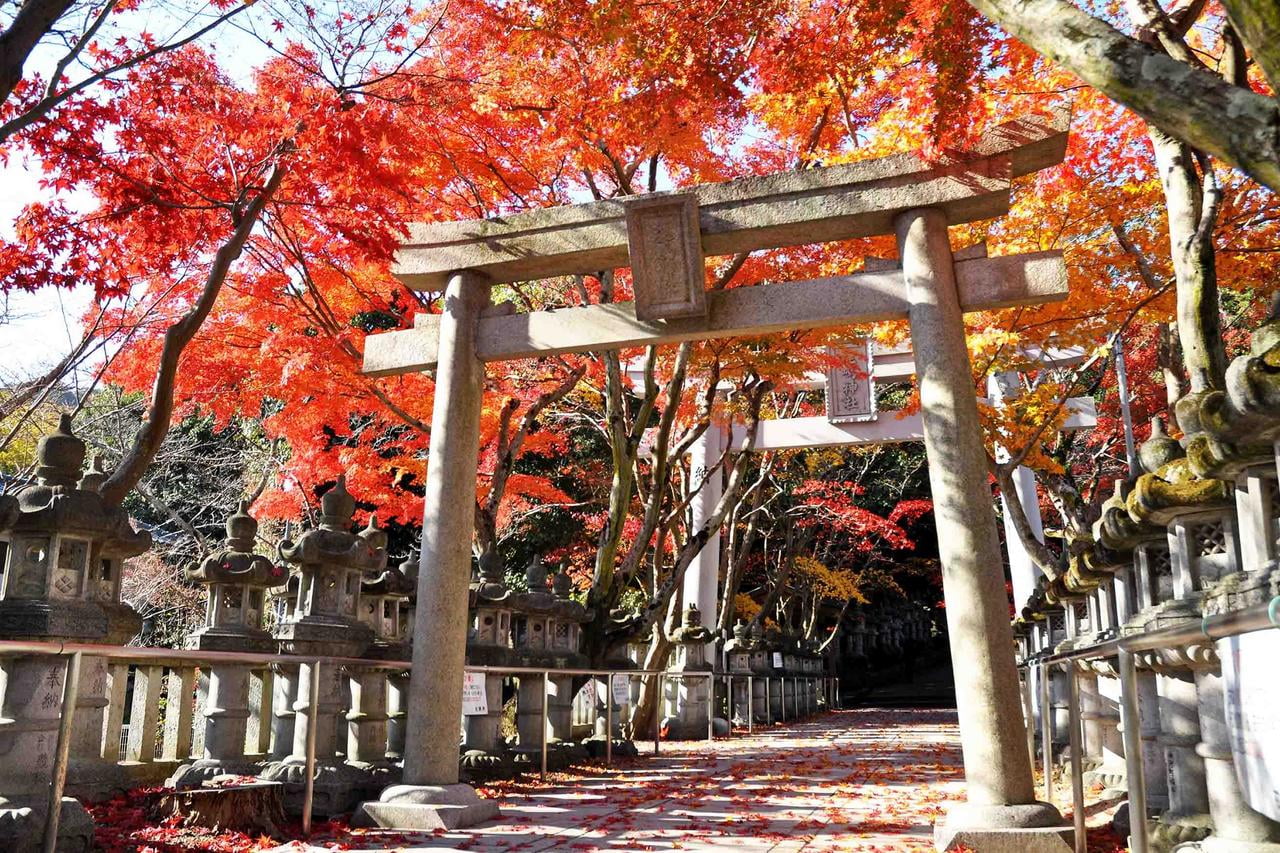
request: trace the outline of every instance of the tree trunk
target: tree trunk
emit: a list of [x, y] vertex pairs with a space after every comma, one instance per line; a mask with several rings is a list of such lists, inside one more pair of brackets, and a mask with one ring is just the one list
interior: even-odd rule
[[[968, 0], [974, 7], [1033, 49], [1072, 72], [1110, 98], [1134, 111], [1168, 134], [1242, 170], [1273, 190], [1280, 191], [1280, 101], [1229, 83], [1216, 74], [1173, 58], [1156, 48], [1129, 37], [1101, 19], [1093, 17], [1068, 0]], [[1250, 29], [1239, 33], [1256, 56], [1275, 54], [1276, 47], [1250, 43]], [[1274, 0], [1240, 0], [1250, 6]]]

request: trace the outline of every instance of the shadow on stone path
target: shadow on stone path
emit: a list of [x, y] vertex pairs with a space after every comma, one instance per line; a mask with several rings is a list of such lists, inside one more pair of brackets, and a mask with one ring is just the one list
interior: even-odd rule
[[626, 760], [611, 767], [583, 766], [541, 782], [534, 778], [489, 786], [481, 792], [500, 799], [504, 815], [498, 822], [462, 831], [416, 834], [362, 830], [282, 847], [278, 851], [341, 849], [369, 851], [409, 851], [427, 849], [526, 851], [575, 850], [929, 851], [932, 826], [946, 805], [963, 795], [958, 732], [954, 711], [910, 709], [863, 709], [828, 713], [800, 723], [775, 726], [748, 736], [744, 730], [711, 746], [705, 742], [663, 744], [661, 755]]

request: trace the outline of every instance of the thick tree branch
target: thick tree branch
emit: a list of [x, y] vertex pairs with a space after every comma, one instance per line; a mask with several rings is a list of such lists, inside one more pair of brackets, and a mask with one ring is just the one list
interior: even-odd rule
[[970, 4], [1038, 52], [1066, 68], [1114, 100], [1133, 110], [1163, 131], [1238, 168], [1272, 189], [1280, 192], [1280, 101], [1231, 84], [1216, 74], [1190, 66], [1128, 36], [1066, 0], [969, 0]]
[[267, 204], [279, 188], [287, 172], [279, 158], [293, 146], [289, 140], [279, 147], [265, 184], [236, 214], [236, 229], [216, 253], [199, 297], [190, 311], [168, 328], [165, 334], [150, 405], [129, 450], [102, 487], [101, 492], [108, 505], [118, 506], [140, 479], [160, 448], [169, 429], [173, 411], [176, 380], [181, 356], [210, 313], [233, 264], [239, 257]]

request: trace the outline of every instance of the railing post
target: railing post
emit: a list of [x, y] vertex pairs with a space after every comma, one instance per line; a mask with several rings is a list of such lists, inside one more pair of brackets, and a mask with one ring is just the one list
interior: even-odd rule
[[754, 711], [753, 708], [753, 696], [754, 692], [753, 685], [753, 676], [747, 675], [747, 721], [748, 735], [753, 734]]
[[61, 713], [59, 724], [43, 841], [43, 853], [56, 853], [63, 792], [70, 752], [74, 711], [78, 695], [81, 663], [81, 652], [74, 652], [67, 660], [64, 680]]
[[171, 669], [167, 681], [168, 697], [166, 702], [162, 758], [180, 763], [190, 759], [192, 755], [196, 667], [184, 666]]
[[784, 722], [787, 720], [786, 695], [785, 686], [786, 688], [786, 680], [785, 676], [780, 676], [780, 703], [781, 721]]
[[706, 708], [708, 716], [707, 727], [707, 738], [708, 742], [712, 742], [714, 738], [713, 722], [714, 718], [714, 706], [715, 676], [714, 672], [707, 674], [708, 693], [707, 695]]
[[606, 766], [611, 766], [612, 746], [612, 731], [613, 721], [612, 708], [613, 702], [612, 687], [614, 674], [611, 670], [606, 677], [606, 696], [605, 700], [606, 710], [605, 753], [605, 762]]
[[1042, 753], [1044, 773], [1044, 801], [1051, 804], [1053, 792], [1052, 771], [1052, 715], [1050, 710], [1049, 667], [1048, 663], [1042, 663], [1041, 668], [1041, 723]]
[[155, 759], [155, 743], [159, 719], [159, 708], [164, 666], [142, 663], [135, 671], [135, 677], [132, 708], [130, 719], [128, 759], [142, 763], [153, 763]]
[[309, 706], [305, 745], [305, 775], [302, 817], [302, 829], [304, 837], [311, 834], [316, 755], [318, 708], [319, 702], [321, 661], [317, 658], [310, 667]]
[[124, 719], [129, 667], [129, 663], [113, 663], [109, 668], [110, 688], [109, 686], [107, 712], [104, 733], [102, 757], [107, 763], [118, 763], [121, 759], [121, 734]]
[[656, 674], [656, 688], [654, 708], [654, 755], [659, 755], [659, 744], [661, 732], [661, 724], [664, 678], [664, 674], [660, 672]]
[[1031, 678], [1032, 668], [1027, 665], [1022, 668], [1020, 680], [1021, 695], [1027, 736], [1027, 746], [1031, 765], [1034, 769], [1036, 761], [1035, 748], [1035, 722], [1031, 692]]
[[543, 671], [543, 698], [541, 712], [542, 734], [541, 749], [540, 781], [546, 781], [548, 758], [548, 709], [550, 685], [549, 671]]
[[1122, 711], [1122, 729], [1126, 764], [1130, 833], [1129, 842], [1132, 853], [1148, 853], [1149, 847], [1147, 817], [1147, 799], [1139, 711], [1136, 668], [1134, 654], [1121, 649], [1118, 653]]
[[1069, 745], [1071, 752], [1071, 773], [1075, 853], [1086, 853], [1085, 841], [1086, 837], [1083, 780], [1083, 755], [1080, 710], [1080, 695], [1077, 669], [1074, 661], [1069, 661], [1068, 665], [1069, 727]]

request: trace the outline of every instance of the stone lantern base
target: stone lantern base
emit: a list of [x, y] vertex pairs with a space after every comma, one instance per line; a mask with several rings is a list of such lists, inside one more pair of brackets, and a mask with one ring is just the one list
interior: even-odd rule
[[[42, 848], [47, 805], [43, 800], [23, 798], [6, 799], [0, 796], [0, 849], [12, 853], [38, 853]], [[86, 853], [93, 847], [94, 823], [80, 802], [72, 798], [64, 797], [61, 803], [56, 849], [61, 853]]]
[[471, 826], [499, 818], [498, 802], [481, 798], [471, 786], [463, 783], [439, 786], [398, 785], [387, 788], [378, 800], [363, 802], [352, 816], [352, 826], [408, 830], [452, 830]]
[[951, 808], [944, 819], [934, 826], [934, 843], [938, 852], [962, 848], [989, 853], [1071, 853], [1074, 849], [1074, 829], [1063, 824], [1063, 818], [1055, 807], [1046, 802], [1014, 805], [986, 805], [964, 804]]

